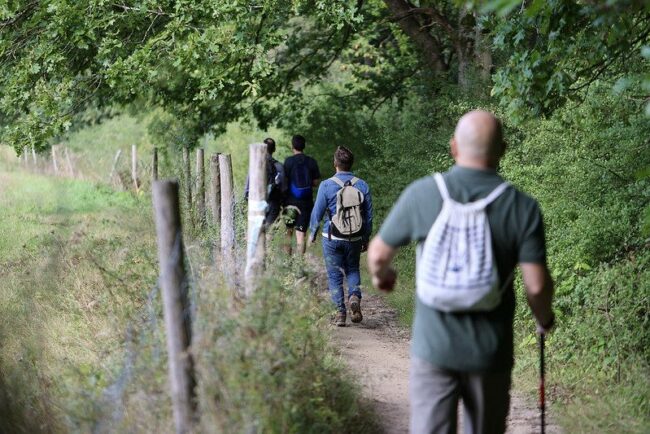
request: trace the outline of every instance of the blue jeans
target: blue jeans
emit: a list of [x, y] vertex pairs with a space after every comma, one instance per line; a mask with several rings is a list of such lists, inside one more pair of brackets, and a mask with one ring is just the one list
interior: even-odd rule
[[322, 246], [328, 278], [328, 284], [331, 297], [333, 302], [341, 313], [346, 311], [343, 283], [344, 283], [344, 277], [347, 278], [348, 288], [348, 297], [355, 295], [361, 298], [359, 264], [362, 244], [362, 240], [356, 241], [330, 240], [323, 236]]

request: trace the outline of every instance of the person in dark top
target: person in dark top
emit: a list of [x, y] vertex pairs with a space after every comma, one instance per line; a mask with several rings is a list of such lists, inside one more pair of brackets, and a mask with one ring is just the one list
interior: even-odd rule
[[304, 254], [306, 246], [305, 239], [305, 234], [309, 226], [313, 203], [313, 188], [318, 186], [321, 175], [316, 161], [303, 153], [307, 142], [302, 135], [295, 135], [292, 139], [292, 150], [294, 155], [285, 159], [284, 168], [288, 186], [285, 202], [285, 211], [287, 215], [287, 243], [285, 247], [286, 252], [290, 254], [294, 229], [296, 233], [297, 249], [300, 254]]
[[[272, 157], [276, 149], [276, 144], [274, 139], [269, 137], [263, 141], [267, 146], [267, 206], [264, 225], [268, 227], [272, 225], [277, 219], [280, 213], [287, 188], [287, 184], [283, 164]], [[249, 188], [249, 177], [247, 177], [245, 191], [245, 199], [248, 200]]]

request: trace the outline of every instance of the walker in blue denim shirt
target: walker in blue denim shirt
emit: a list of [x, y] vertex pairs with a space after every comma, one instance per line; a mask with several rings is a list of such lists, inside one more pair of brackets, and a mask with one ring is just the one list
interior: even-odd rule
[[[354, 185], [364, 196], [362, 207], [362, 216], [363, 222], [361, 235], [350, 239], [342, 239], [330, 236], [329, 232], [330, 224], [330, 216], [336, 214], [336, 196], [341, 187], [329, 178], [320, 184], [315, 204], [312, 213], [310, 224], [311, 239], [315, 240], [321, 220], [325, 217], [325, 222], [323, 228], [323, 253], [327, 270], [329, 288], [332, 300], [339, 311], [345, 313], [346, 309], [343, 285], [343, 279], [347, 278], [348, 288], [348, 299], [356, 295], [361, 300], [359, 262], [363, 243], [367, 243], [372, 231], [373, 212], [372, 207], [372, 199], [369, 187], [365, 181], [359, 180]], [[345, 183], [355, 177], [351, 172], [337, 172], [335, 176]]]
[[[336, 214], [336, 194], [342, 188], [329, 178], [320, 184], [316, 200], [312, 212], [310, 224], [310, 233], [313, 240], [319, 228], [321, 220], [325, 217], [322, 233], [326, 238], [329, 234], [330, 216]], [[363, 224], [362, 235], [362, 241], [366, 242], [369, 240], [372, 230], [373, 215], [372, 200], [370, 189], [367, 183], [360, 179], [354, 186], [364, 194], [364, 199], [362, 211]], [[344, 182], [351, 180], [355, 175], [351, 172], [339, 172], [334, 175]]]

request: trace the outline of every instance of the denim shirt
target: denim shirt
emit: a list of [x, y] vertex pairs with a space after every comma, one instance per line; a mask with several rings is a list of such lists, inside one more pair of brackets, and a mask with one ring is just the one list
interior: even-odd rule
[[[326, 179], [320, 184], [311, 217], [310, 224], [310, 230], [312, 239], [318, 231], [321, 220], [325, 217], [322, 234], [328, 236], [330, 224], [330, 215], [335, 215], [336, 211], [336, 197], [337, 193], [341, 188], [338, 184], [330, 179]], [[360, 179], [354, 185], [364, 196], [364, 200], [362, 204], [362, 214], [363, 224], [361, 234], [361, 238], [365, 243], [369, 240], [372, 230], [373, 215], [372, 200], [370, 189], [367, 183]], [[350, 172], [339, 172], [334, 175], [344, 182], [351, 180], [355, 175]]]

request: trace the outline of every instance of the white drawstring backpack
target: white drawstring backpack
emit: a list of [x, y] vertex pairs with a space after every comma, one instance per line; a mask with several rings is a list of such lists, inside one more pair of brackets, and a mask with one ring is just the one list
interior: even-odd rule
[[423, 246], [418, 264], [416, 278], [417, 294], [420, 300], [428, 306], [444, 312], [483, 311], [492, 310], [500, 304], [504, 289], [511, 282], [512, 274], [502, 286], [500, 283], [492, 246], [491, 233], [485, 209], [509, 187], [509, 183], [502, 183], [486, 197], [470, 203], [463, 204], [455, 201], [450, 197], [442, 175], [437, 172], [434, 177], [443, 201], [442, 209], [430, 230]]

